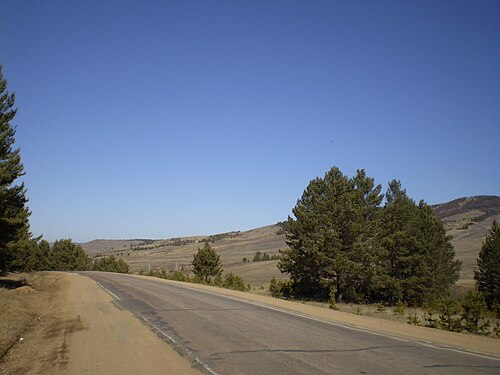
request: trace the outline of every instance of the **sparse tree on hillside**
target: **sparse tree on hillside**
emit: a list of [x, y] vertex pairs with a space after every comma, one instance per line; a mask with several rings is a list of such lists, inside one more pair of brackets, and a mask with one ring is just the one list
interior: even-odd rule
[[221, 276], [223, 270], [222, 267], [222, 263], [220, 257], [210, 245], [206, 242], [203, 248], [198, 248], [198, 252], [194, 254], [192, 263], [193, 267], [193, 272], [197, 277], [204, 278], [206, 282], [210, 282], [211, 277]]
[[484, 296], [489, 308], [492, 308], [494, 304], [500, 304], [500, 227], [497, 221], [495, 220], [486, 238], [478, 257], [477, 262], [479, 269], [474, 272], [478, 290], [483, 293]]
[[3, 78], [1, 64], [0, 66], [0, 273], [6, 272], [13, 267], [13, 261], [16, 257], [17, 246], [19, 241], [27, 241], [30, 237], [28, 220], [30, 213], [26, 205], [28, 200], [26, 197], [26, 190], [23, 183], [15, 185], [15, 181], [24, 174], [24, 169], [21, 161], [19, 149], [14, 149], [15, 135], [15, 128], [11, 123], [15, 116], [17, 111], [14, 107], [15, 99], [15, 94], [7, 92], [7, 81]]

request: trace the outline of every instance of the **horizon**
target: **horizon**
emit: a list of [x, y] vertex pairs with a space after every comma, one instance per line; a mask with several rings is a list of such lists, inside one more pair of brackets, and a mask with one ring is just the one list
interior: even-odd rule
[[500, 68], [500, 2], [347, 2], [235, 2], [92, 1], [74, 4], [54, 0], [43, 2], [0, 1], [0, 27], [3, 74], [9, 92], [16, 92], [16, 147], [20, 148], [31, 215], [30, 224], [34, 236], [42, 235], [50, 242], [66, 237], [82, 243], [95, 239], [166, 238], [250, 230], [285, 220], [309, 183], [336, 165], [349, 178], [360, 168], [386, 190], [388, 182], [397, 178], [412, 199], [433, 205], [478, 195], [498, 196], [500, 183], [498, 141], [500, 134]]

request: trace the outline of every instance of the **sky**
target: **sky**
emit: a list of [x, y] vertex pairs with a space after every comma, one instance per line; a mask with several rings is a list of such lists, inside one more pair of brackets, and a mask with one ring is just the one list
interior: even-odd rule
[[386, 190], [389, 180], [399, 179], [410, 197], [433, 204], [472, 195], [500, 195], [500, 1], [132, 1], [0, 0], [0, 63], [10, 91], [16, 93], [16, 147], [20, 147], [30, 211], [31, 232], [50, 241], [65, 237], [82, 243], [94, 239], [165, 238], [251, 229], [285, 220], [311, 180], [337, 165], [349, 177], [361, 168]]

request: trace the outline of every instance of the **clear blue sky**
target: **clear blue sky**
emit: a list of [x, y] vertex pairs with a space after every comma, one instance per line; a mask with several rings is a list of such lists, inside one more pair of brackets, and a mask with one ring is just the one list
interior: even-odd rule
[[97, 238], [160, 238], [248, 229], [285, 220], [310, 180], [336, 165], [350, 177], [361, 167], [386, 189], [388, 180], [399, 178], [410, 196], [434, 204], [465, 196], [485, 194], [500, 195], [500, 1], [33, 1], [0, 0], [0, 60], [10, 91], [15, 91], [18, 110], [16, 144], [20, 147], [26, 172], [32, 232], [51, 241], [64, 236], [81, 242]]

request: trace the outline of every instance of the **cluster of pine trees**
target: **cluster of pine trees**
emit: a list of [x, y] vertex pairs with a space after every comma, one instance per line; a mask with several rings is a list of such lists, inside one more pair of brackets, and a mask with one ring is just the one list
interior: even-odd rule
[[93, 262], [91, 269], [94, 271], [117, 272], [116, 273], [129, 273], [129, 266], [125, 261], [121, 259], [117, 259], [113, 256], [99, 258]]
[[415, 203], [396, 180], [391, 182], [385, 195], [381, 193], [381, 185], [375, 185], [374, 179], [367, 176], [364, 170], [358, 170], [355, 176], [350, 179], [335, 166], [322, 177], [312, 180], [292, 211], [295, 217], [288, 219], [287, 243], [289, 248], [282, 251], [282, 258], [277, 266], [281, 271], [290, 275], [290, 282], [287, 286], [296, 298], [327, 299], [333, 295], [337, 301], [397, 304], [399, 300], [414, 306], [447, 294], [450, 287], [459, 278], [460, 262], [454, 259], [454, 251], [442, 223], [431, 207], [422, 201]]

